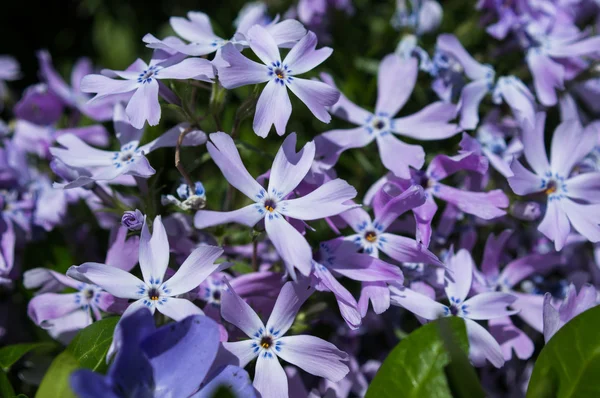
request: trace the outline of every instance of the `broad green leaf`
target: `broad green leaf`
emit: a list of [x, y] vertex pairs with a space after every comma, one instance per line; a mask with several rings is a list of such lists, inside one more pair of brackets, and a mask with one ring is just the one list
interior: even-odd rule
[[0, 368], [7, 372], [10, 370], [11, 366], [19, 360], [23, 356], [30, 351], [35, 349], [44, 348], [50, 348], [54, 345], [50, 343], [24, 343], [22, 344], [17, 344], [6, 346], [0, 349]]
[[2, 370], [0, 370], [0, 397], [12, 397], [16, 394], [15, 393], [6, 373]]
[[[450, 357], [440, 334], [439, 320], [420, 327], [400, 342], [391, 352], [383, 363], [372, 382], [366, 394], [366, 398], [379, 398], [419, 397], [453, 398], [444, 370], [445, 366], [449, 364]], [[466, 351], [468, 346], [464, 321], [459, 318], [449, 318], [444, 320], [447, 324], [448, 329], [452, 331], [461, 348]]]
[[103, 373], [107, 368], [105, 357], [112, 340], [114, 330], [120, 317], [110, 317], [94, 323], [79, 332], [69, 345], [67, 349], [74, 357], [82, 368], [86, 368]]
[[36, 395], [36, 398], [72, 397], [74, 396], [69, 387], [69, 377], [74, 370], [82, 368], [87, 368], [102, 373], [106, 371], [107, 365], [105, 360], [106, 354], [110, 346], [115, 327], [120, 317], [110, 317], [94, 323], [79, 332], [66, 349], [59, 355], [54, 360], [44, 378]]
[[563, 326], [549, 341], [542, 350], [536, 362], [530, 381], [527, 393], [527, 398], [550, 397], [566, 398], [571, 397], [600, 397], [600, 384], [597, 379], [600, 374], [600, 340], [597, 335], [600, 328], [600, 305], [582, 313]]
[[67, 398], [76, 397], [69, 387], [69, 378], [72, 372], [78, 368], [79, 368], [79, 364], [73, 355], [67, 350], [65, 350], [55, 358], [45, 375], [35, 396], [37, 398], [57, 398], [55, 397]]

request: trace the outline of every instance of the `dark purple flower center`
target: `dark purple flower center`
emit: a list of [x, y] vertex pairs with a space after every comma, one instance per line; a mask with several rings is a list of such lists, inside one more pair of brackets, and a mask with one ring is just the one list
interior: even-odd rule
[[215, 301], [219, 301], [221, 297], [221, 292], [220, 290], [216, 290], [212, 293], [212, 297]]
[[275, 201], [274, 201], [271, 199], [267, 199], [264, 203], [264, 208], [268, 211], [272, 213], [276, 208], [277, 207]]
[[550, 180], [547, 184], [545, 191], [544, 190], [545, 194], [550, 195], [556, 192], [558, 188], [556, 181], [552, 180]]
[[450, 308], [450, 312], [453, 316], [457, 316], [459, 312], [459, 308], [458, 310], [457, 306], [453, 305]]
[[284, 71], [280, 68], [276, 68], [274, 71], [274, 74], [280, 79], [284, 79], [285, 75]]
[[377, 239], [377, 234], [373, 231], [367, 231], [364, 236], [367, 241], [371, 243], [375, 242]]
[[94, 291], [91, 289], [86, 289], [84, 292], [84, 297], [88, 300], [92, 299], [94, 296]]
[[154, 288], [149, 289], [148, 294], [148, 296], [151, 300], [156, 301], [159, 299], [160, 295], [160, 293], [158, 289], [153, 287]]
[[261, 347], [265, 349], [269, 349], [273, 344], [273, 339], [269, 336], [265, 336], [263, 337], [262, 338], [260, 344]]
[[385, 127], [385, 123], [381, 120], [377, 120], [374, 124], [374, 127], [379, 130], [383, 129]]

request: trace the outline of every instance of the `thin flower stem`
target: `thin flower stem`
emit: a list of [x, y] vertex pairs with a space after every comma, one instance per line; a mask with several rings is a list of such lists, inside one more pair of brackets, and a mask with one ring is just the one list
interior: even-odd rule
[[190, 83], [191, 85], [205, 90], [212, 91], [212, 86], [210, 85], [208, 85], [198, 81], [189, 81], [189, 85]]
[[121, 207], [115, 198], [106, 191], [103, 187], [96, 183], [93, 183], [90, 189], [101, 201], [105, 206], [112, 208], [119, 208]]
[[253, 243], [252, 262], [252, 267], [254, 271], [258, 271], [258, 240], [254, 238]]
[[176, 146], [175, 161], [175, 165], [178, 170], [183, 177], [192, 192], [194, 192], [195, 188], [194, 183], [190, 176], [183, 165], [180, 158], [180, 154], [181, 146], [185, 137], [189, 132], [193, 131], [193, 127], [191, 126], [183, 130], [180, 134], [178, 138]]

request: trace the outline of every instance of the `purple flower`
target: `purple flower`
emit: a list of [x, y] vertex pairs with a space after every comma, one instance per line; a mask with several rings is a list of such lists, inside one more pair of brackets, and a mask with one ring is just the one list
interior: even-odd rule
[[25, 91], [20, 101], [15, 105], [14, 110], [15, 116], [20, 119], [25, 120], [38, 125], [50, 125], [55, 123], [59, 120], [63, 113], [64, 106], [60, 98], [48, 89], [48, 85], [40, 83], [29, 87]]
[[145, 218], [142, 212], [138, 208], [134, 211], [125, 211], [121, 219], [121, 224], [129, 230], [132, 231], [136, 231], [141, 230], [144, 223]]
[[515, 176], [508, 178], [508, 182], [513, 191], [520, 196], [540, 192], [546, 193], [547, 199], [547, 208], [543, 219], [538, 227], [539, 231], [554, 242], [557, 251], [562, 249], [571, 230], [571, 226], [584, 237], [593, 242], [600, 242], [600, 192], [598, 187], [600, 183], [600, 173], [596, 172], [581, 174], [571, 177], [572, 168], [591, 151], [598, 138], [592, 124], [584, 129], [577, 120], [571, 120], [561, 123], [554, 132], [551, 149], [551, 161], [548, 160], [544, 143], [545, 113], [537, 113], [535, 128], [526, 128], [523, 132], [524, 155], [533, 171], [528, 171], [516, 158], [510, 166]]
[[552, 296], [549, 292], [544, 295], [543, 310], [543, 329], [544, 339], [546, 344], [559, 329], [576, 316], [598, 304], [598, 294], [596, 288], [589, 284], [583, 285], [578, 294], [574, 285], [570, 283], [565, 298], [557, 310], [552, 303]]
[[[92, 317], [99, 321], [102, 317], [100, 310], [107, 312], [122, 312], [126, 306], [126, 301], [118, 299], [94, 283], [85, 283], [45, 268], [35, 268], [25, 272], [23, 276], [23, 285], [29, 289], [40, 288], [36, 295], [28, 304], [28, 315], [37, 325], [47, 329], [51, 336], [64, 342], [70, 340], [78, 330], [82, 329], [92, 323]], [[137, 262], [137, 252], [140, 238], [134, 237], [127, 239], [127, 229], [119, 228], [107, 254], [105, 267], [127, 271], [131, 270]], [[76, 293], [56, 293], [66, 288], [76, 289]]]
[[161, 41], [149, 33], [142, 38], [149, 48], [173, 51], [193, 56], [199, 56], [217, 52], [212, 62], [216, 66], [227, 66], [222, 57], [221, 52], [224, 46], [230, 43], [240, 50], [249, 47], [247, 36], [249, 29], [255, 25], [263, 26], [273, 37], [277, 46], [287, 48], [291, 47], [306, 34], [306, 30], [300, 22], [288, 19], [280, 22], [274, 21], [269, 23], [265, 3], [249, 3], [244, 6], [235, 22], [236, 31], [232, 38], [228, 40], [218, 36], [213, 32], [209, 17], [204, 12], [187, 12], [188, 19], [180, 17], [172, 17], [169, 24], [178, 35], [191, 43], [186, 43], [177, 37], [169, 36]]
[[190, 316], [178, 322], [169, 324], [157, 329], [152, 316], [146, 309], [139, 309], [123, 320], [115, 331], [115, 339], [121, 341], [121, 348], [105, 376], [85, 369], [75, 371], [70, 378], [71, 389], [81, 398], [167, 397], [196, 398], [213, 396], [220, 387], [226, 387], [234, 396], [254, 398], [256, 395], [246, 371], [235, 366], [215, 367], [219, 348], [219, 330], [217, 324], [209, 318], [201, 316]]
[[[78, 178], [61, 187], [68, 189], [83, 186], [96, 181], [113, 180], [120, 176], [129, 175], [148, 178], [156, 172], [149, 163], [145, 155], [158, 148], [165, 147], [174, 147], [180, 134], [188, 125], [184, 123], [180, 123], [163, 134], [158, 138], [144, 145], [138, 145], [144, 130], [134, 128], [128, 121], [121, 104], [116, 104], [114, 114], [114, 127], [121, 145], [120, 151], [104, 151], [89, 146], [74, 134], [64, 134], [57, 137], [57, 142], [66, 148], [50, 147], [51, 154], [70, 167], [86, 170]], [[187, 146], [201, 145], [207, 140], [204, 132], [197, 130], [186, 135], [183, 144]]]
[[[213, 68], [209, 61], [199, 58], [190, 58], [180, 61], [181, 57], [175, 56], [165, 60], [153, 59], [147, 64], [139, 58], [124, 71], [103, 70], [104, 75], [93, 74], [85, 76], [81, 81], [81, 91], [87, 93], [96, 93], [89, 103], [111, 96], [127, 93], [134, 92], [126, 108], [126, 113], [132, 125], [137, 129], [141, 129], [146, 121], [152, 126], [157, 125], [161, 115], [161, 109], [158, 99], [159, 90], [165, 90], [166, 86], [159, 82], [160, 79], [192, 79], [211, 82], [214, 77]], [[118, 76], [124, 80], [112, 79]]]
[[499, 189], [488, 192], [474, 192], [449, 186], [440, 182], [442, 180], [459, 171], [473, 171], [483, 175], [487, 170], [488, 164], [487, 158], [468, 151], [462, 151], [456, 156], [437, 155], [431, 162], [425, 172], [413, 171], [411, 180], [399, 179], [391, 175], [385, 176], [373, 185], [365, 197], [365, 203], [370, 203], [375, 193], [383, 187], [391, 193], [386, 197], [394, 196], [416, 184], [425, 188], [426, 200], [424, 204], [413, 209], [417, 225], [417, 240], [428, 246], [431, 238], [432, 231], [431, 222], [438, 208], [434, 198], [439, 198], [455, 206], [464, 213], [471, 214], [486, 220], [490, 220], [507, 214], [501, 209], [508, 207], [509, 202], [507, 196]]
[[[392, 119], [407, 101], [416, 83], [418, 71], [418, 61], [413, 58], [404, 60], [395, 54], [390, 54], [380, 62], [378, 78], [378, 97], [374, 114], [361, 108], [342, 95], [337, 103], [331, 107], [330, 111], [337, 116], [359, 126], [353, 129], [333, 130], [323, 134], [324, 138], [345, 149], [363, 147], [376, 140], [383, 165], [400, 178], [410, 178], [410, 167], [419, 169], [424, 165], [425, 153], [421, 146], [407, 144], [395, 138], [393, 133], [420, 140], [437, 140], [447, 138], [457, 134], [460, 130], [456, 125], [447, 123], [456, 116], [457, 109], [455, 105], [439, 102], [431, 104], [414, 115]], [[324, 81], [334, 87], [333, 79], [327, 74], [320, 75]]]
[[105, 121], [110, 120], [113, 114], [113, 110], [115, 98], [106, 98], [90, 104], [88, 102], [91, 96], [81, 91], [81, 81], [83, 77], [92, 73], [92, 66], [91, 61], [87, 58], [80, 58], [75, 64], [71, 73], [71, 86], [67, 85], [63, 79], [53, 67], [50, 54], [45, 49], [37, 52], [41, 75], [51, 91], [61, 99], [64, 104], [76, 109], [85, 115], [97, 121]]
[[465, 320], [470, 346], [469, 354], [472, 362], [478, 366], [482, 366], [487, 358], [496, 368], [503, 367], [504, 359], [500, 345], [486, 329], [475, 321], [506, 317], [516, 313], [517, 311], [505, 308], [513, 303], [518, 299], [513, 295], [500, 292], [485, 292], [466, 299], [471, 288], [474, 266], [473, 261], [468, 251], [461, 249], [455, 254], [450, 254], [446, 262], [445, 293], [450, 303], [449, 306], [437, 302], [426, 295], [401, 286], [390, 286], [392, 304], [400, 306], [427, 320], [434, 320], [441, 317], [452, 316], [458, 316]]
[[104, 146], [108, 145], [109, 141], [108, 131], [101, 124], [81, 127], [58, 129], [51, 126], [44, 126], [35, 124], [25, 120], [17, 120], [15, 127], [13, 141], [15, 145], [24, 151], [29, 153], [33, 153], [42, 158], [48, 158], [51, 156], [50, 151], [50, 147], [55, 144], [59, 137], [66, 134], [70, 134], [89, 144]]
[[229, 66], [218, 66], [219, 81], [227, 89], [253, 84], [268, 82], [258, 100], [253, 125], [254, 132], [261, 137], [267, 137], [273, 123], [278, 135], [284, 134], [292, 109], [287, 89], [291, 90], [309, 109], [317, 119], [328, 124], [331, 119], [326, 107], [333, 105], [339, 98], [338, 90], [318, 81], [296, 78], [297, 75], [308, 72], [326, 60], [331, 54], [333, 50], [327, 47], [316, 50], [317, 36], [310, 31], [294, 46], [282, 62], [275, 38], [264, 28], [256, 24], [248, 32], [249, 46], [262, 62], [263, 64], [252, 61], [241, 54], [232, 43], [222, 48], [222, 56]]
[[[510, 307], [519, 311], [517, 315], [538, 332], [542, 332], [542, 311], [543, 295], [523, 293], [515, 291], [517, 284], [535, 274], [542, 274], [551, 270], [555, 265], [560, 263], [561, 259], [557, 253], [541, 254], [530, 254], [508, 262], [500, 272], [500, 263], [504, 261], [506, 243], [513, 232], [508, 230], [503, 232], [496, 238], [492, 233], [487, 239], [480, 271], [474, 268], [473, 289], [479, 293], [499, 291], [512, 294], [518, 298]], [[503, 351], [505, 360], [509, 360], [512, 356], [512, 350], [521, 359], [529, 359], [533, 353], [534, 347], [533, 343], [527, 335], [513, 324], [509, 317], [490, 320], [490, 332], [498, 340]]]
[[443, 17], [443, 10], [440, 4], [434, 0], [410, 0], [410, 10], [407, 6], [407, 0], [397, 0], [397, 9], [391, 21], [393, 27], [399, 31], [406, 27], [413, 29], [416, 34], [420, 35], [433, 32], [438, 29]]
[[453, 75], [457, 69], [462, 71], [471, 81], [462, 88], [460, 100], [461, 126], [466, 129], [474, 129], [479, 121], [478, 111], [480, 103], [486, 94], [492, 92], [493, 103], [499, 105], [504, 101], [510, 106], [516, 119], [523, 123], [533, 124], [535, 113], [535, 101], [532, 94], [522, 81], [514, 76], [506, 76], [498, 78], [495, 82], [495, 72], [492, 66], [479, 63], [467, 52], [455, 36], [450, 34], [441, 34], [437, 40], [436, 55], [433, 59], [436, 63], [435, 74], [445, 82], [439, 81], [433, 84], [440, 84], [445, 87], [443, 91], [455, 89]]
[[288, 282], [282, 288], [266, 326], [253, 309], [231, 289], [223, 294], [221, 312], [224, 319], [241, 329], [251, 340], [223, 343], [223, 348], [235, 356], [240, 367], [245, 367], [252, 359], [257, 358], [256, 367], [253, 385], [263, 398], [273, 398], [287, 396], [288, 384], [285, 372], [279, 361], [280, 358], [318, 377], [323, 377], [335, 382], [340, 380], [350, 371], [345, 362], [349, 355], [339, 350], [332, 344], [319, 338], [308, 335], [284, 336], [291, 326], [301, 306], [312, 293], [313, 289], [305, 283], [300, 282], [296, 283]]
[[223, 253], [222, 249], [212, 246], [200, 246], [193, 251], [173, 276], [165, 280], [169, 259], [169, 245], [165, 229], [159, 215], [154, 219], [152, 236], [145, 220], [142, 229], [139, 247], [139, 261], [144, 281], [125, 271], [99, 263], [85, 263], [79, 266], [72, 266], [66, 274], [78, 280], [88, 281], [97, 285], [116, 297], [135, 300], [127, 309], [123, 315], [124, 317], [143, 307], [147, 307], [153, 313], [157, 310], [163, 314], [175, 320], [180, 320], [190, 315], [202, 314], [201, 310], [187, 299], [175, 297], [194, 289], [211, 274], [228, 266], [229, 264], [214, 264], [215, 260]]
[[353, 207], [343, 203], [355, 197], [357, 191], [345, 181], [340, 179], [329, 181], [310, 193], [300, 198], [288, 199], [293, 190], [297, 187], [309, 171], [315, 156], [315, 144], [309, 141], [297, 154], [295, 150], [296, 136], [294, 132], [287, 137], [277, 153], [271, 169], [268, 187], [266, 190], [255, 180], [250, 175], [243, 164], [234, 142], [229, 135], [222, 132], [210, 134], [211, 143], [206, 144], [209, 152], [229, 183], [255, 202], [238, 210], [228, 212], [202, 211], [197, 212], [194, 221], [195, 226], [200, 229], [225, 223], [234, 222], [252, 227], [263, 219], [267, 235], [283, 260], [290, 275], [295, 278], [294, 267], [299, 269], [302, 274], [307, 276], [312, 268], [312, 251], [306, 239], [285, 218], [301, 220], [316, 220], [338, 214]]

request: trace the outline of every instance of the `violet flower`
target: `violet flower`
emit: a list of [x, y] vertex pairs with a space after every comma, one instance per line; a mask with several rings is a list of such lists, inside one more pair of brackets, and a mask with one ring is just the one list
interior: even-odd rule
[[265, 325], [251, 307], [231, 289], [223, 295], [221, 311], [223, 318], [243, 331], [251, 340], [223, 343], [223, 348], [235, 356], [240, 367], [245, 367], [252, 359], [257, 358], [256, 367], [253, 385], [263, 398], [275, 398], [287, 395], [288, 383], [284, 370], [279, 361], [280, 358], [318, 377], [323, 377], [335, 382], [341, 380], [350, 371], [345, 362], [349, 355], [339, 350], [331, 343], [316, 337], [308, 335], [284, 336], [291, 326], [301, 306], [314, 290], [304, 282], [293, 283], [288, 281], [282, 288], [269, 319]]
[[407, 27], [412, 29], [416, 35], [420, 35], [436, 31], [441, 23], [443, 16], [443, 10], [441, 5], [435, 0], [409, 0], [410, 7], [407, 6], [407, 0], [397, 0], [396, 3], [397, 8], [391, 22], [392, 26], [397, 30], [401, 30]]
[[139, 247], [139, 261], [144, 281], [125, 271], [99, 263], [87, 263], [69, 268], [67, 275], [79, 280], [94, 283], [116, 297], [135, 300], [127, 309], [123, 315], [125, 317], [142, 307], [146, 307], [153, 313], [157, 310], [161, 313], [175, 320], [180, 320], [190, 315], [203, 314], [200, 309], [187, 299], [176, 297], [194, 289], [213, 272], [218, 272], [230, 264], [214, 264], [214, 261], [224, 252], [220, 248], [206, 245], [197, 247], [169, 279], [165, 280], [169, 259], [169, 245], [165, 229], [159, 215], [153, 221], [153, 232], [151, 236], [145, 219], [142, 229]]
[[0, 55], [0, 110], [2, 110], [4, 99], [7, 93], [6, 92], [7, 90], [5, 82], [10, 81], [18, 80], [21, 76], [20, 68], [19, 64], [16, 59], [10, 56], [4, 55]]
[[[34, 323], [48, 330], [51, 336], [64, 342], [70, 340], [76, 332], [91, 324], [93, 319], [100, 320], [102, 316], [100, 311], [109, 312], [122, 312], [126, 306], [126, 302], [118, 299], [97, 285], [89, 283], [85, 283], [46, 268], [35, 268], [25, 272], [23, 276], [23, 285], [29, 289], [40, 288], [36, 295], [28, 304], [28, 314]], [[106, 267], [122, 270], [126, 272], [130, 271], [137, 262], [137, 253], [139, 245], [139, 237], [134, 237], [127, 239], [127, 228], [119, 228], [106, 256]], [[76, 293], [56, 293], [66, 288], [76, 289]]]
[[[381, 61], [378, 74], [378, 97], [374, 113], [364, 110], [343, 96], [329, 109], [331, 113], [360, 127], [349, 129], [333, 130], [322, 134], [324, 138], [345, 149], [364, 147], [376, 139], [382, 164], [400, 178], [410, 178], [410, 166], [418, 170], [424, 165], [425, 153], [421, 146], [407, 144], [395, 138], [393, 133], [420, 140], [436, 140], [448, 138], [458, 133], [460, 129], [454, 124], [447, 123], [456, 117], [457, 107], [453, 104], [438, 102], [429, 105], [413, 115], [392, 119], [407, 101], [411, 94], [416, 83], [418, 71], [417, 59], [412, 58], [404, 60], [395, 54], [390, 54]], [[320, 75], [324, 81], [334, 87], [333, 79], [327, 74]]]
[[401, 286], [390, 286], [392, 304], [400, 306], [427, 320], [434, 320], [441, 317], [456, 316], [464, 318], [470, 345], [469, 357], [476, 366], [482, 366], [487, 358], [496, 368], [503, 367], [504, 359], [500, 345], [488, 331], [474, 320], [485, 320], [506, 317], [516, 313], [517, 311], [505, 308], [513, 303], [518, 299], [514, 295], [501, 292], [489, 292], [478, 294], [466, 300], [471, 287], [474, 266], [473, 261], [468, 251], [461, 249], [455, 254], [450, 254], [446, 262], [445, 292], [450, 303], [448, 306], [437, 302], [426, 295]]
[[[517, 298], [515, 302], [511, 304], [511, 308], [519, 311], [517, 315], [524, 321], [536, 330], [541, 333], [543, 326], [542, 317], [543, 295], [515, 292], [515, 286], [527, 278], [537, 273], [546, 273], [562, 260], [557, 253], [541, 254], [530, 254], [508, 262], [500, 272], [499, 268], [506, 243], [512, 232], [508, 230], [503, 232], [497, 238], [492, 234], [488, 237], [484, 250], [484, 254], [481, 266], [481, 271], [474, 269], [473, 290], [479, 293], [499, 291], [512, 294]], [[533, 353], [534, 345], [530, 338], [521, 330], [514, 325], [509, 317], [489, 320], [490, 332], [499, 342], [503, 352], [505, 360], [510, 360], [513, 349], [518, 359], [529, 359]]]
[[141, 230], [144, 223], [144, 216], [142, 212], [138, 209], [134, 211], [125, 211], [121, 219], [121, 224], [129, 230], [132, 231], [137, 231]]
[[75, 109], [96, 121], [109, 121], [112, 117], [115, 98], [107, 98], [90, 103], [88, 103], [91, 96], [81, 91], [81, 81], [83, 77], [93, 72], [91, 61], [87, 58], [79, 58], [73, 67], [71, 74], [70, 85], [67, 85], [63, 79], [54, 68], [49, 51], [43, 50], [37, 52], [41, 75], [51, 91], [61, 99], [63, 103]]
[[26, 120], [32, 123], [44, 126], [54, 124], [60, 119], [63, 114], [64, 105], [59, 97], [49, 90], [48, 85], [40, 83], [27, 87], [22, 97], [13, 109], [15, 116], [19, 119]]
[[416, 184], [425, 188], [426, 200], [424, 204], [413, 209], [417, 225], [417, 240], [429, 247], [432, 231], [431, 222], [438, 208], [434, 198], [439, 198], [455, 206], [462, 212], [476, 216], [485, 220], [490, 220], [507, 214], [504, 208], [508, 207], [509, 201], [503, 191], [498, 189], [487, 192], [475, 192], [452, 187], [441, 183], [440, 181], [459, 171], [473, 171], [483, 175], [487, 170], [488, 166], [487, 158], [468, 151], [462, 151], [456, 156], [439, 155], [435, 156], [425, 171], [413, 171], [411, 180], [400, 179], [388, 174], [374, 184], [365, 197], [365, 204], [370, 203], [376, 192], [387, 185], [392, 197]]
[[479, 121], [478, 111], [480, 103], [486, 94], [492, 93], [493, 102], [499, 106], [503, 101], [509, 105], [515, 117], [519, 122], [533, 124], [535, 116], [535, 101], [533, 95], [520, 79], [514, 76], [505, 76], [495, 79], [495, 72], [492, 66], [479, 63], [467, 52], [455, 36], [450, 34], [443, 34], [438, 37], [436, 51], [439, 53], [434, 56], [435, 70], [433, 74], [447, 81], [434, 83], [443, 86], [443, 91], [454, 90], [452, 74], [459, 68], [471, 81], [462, 88], [460, 102], [461, 126], [466, 129], [474, 129]]
[[232, 365], [216, 369], [214, 365], [219, 349], [219, 332], [217, 324], [209, 318], [201, 316], [190, 316], [178, 322], [165, 325], [157, 329], [150, 312], [145, 309], [139, 309], [119, 324], [115, 338], [122, 342], [122, 347], [105, 376], [87, 369], [76, 370], [69, 378], [71, 387], [79, 398], [126, 398], [130, 397], [165, 398], [171, 397], [192, 398], [212, 397], [220, 387], [225, 387], [233, 396], [255, 398], [256, 394], [250, 382], [249, 375], [242, 369]]
[[343, 203], [356, 196], [356, 190], [345, 181], [340, 179], [329, 181], [310, 193], [300, 198], [288, 199], [288, 197], [308, 173], [315, 156], [315, 144], [309, 141], [298, 153], [295, 152], [296, 140], [295, 133], [290, 134], [285, 140], [277, 153], [271, 169], [268, 187], [266, 190], [255, 180], [250, 175], [243, 164], [234, 142], [230, 136], [222, 132], [210, 134], [211, 142], [207, 143], [207, 149], [229, 183], [255, 202], [238, 210], [226, 212], [204, 211], [197, 212], [194, 221], [195, 226], [200, 229], [225, 223], [234, 222], [252, 227], [263, 219], [266, 233], [284, 262], [290, 275], [295, 278], [295, 267], [306, 277], [312, 269], [312, 251], [306, 239], [285, 218], [300, 220], [315, 220], [336, 215], [354, 206]]
[[212, 62], [216, 66], [227, 66], [222, 57], [221, 52], [224, 46], [230, 43], [240, 50], [249, 47], [247, 36], [249, 29], [255, 25], [263, 26], [273, 37], [278, 47], [290, 48], [306, 34], [306, 30], [299, 21], [289, 19], [279, 22], [277, 18], [270, 23], [266, 11], [266, 3], [248, 3], [243, 7], [234, 23], [237, 29], [232, 38], [228, 40], [217, 36], [213, 31], [208, 15], [202, 12], [193, 11], [187, 12], [187, 18], [177, 17], [170, 17], [170, 24], [173, 30], [181, 37], [190, 42], [186, 43], [177, 37], [169, 36], [161, 41], [149, 33], [142, 38], [149, 48], [175, 51], [192, 56], [201, 56], [215, 52], [215, 56]]
[[[125, 109], [131, 125], [140, 130], [146, 121], [152, 126], [157, 125], [161, 115], [161, 109], [158, 99], [159, 90], [167, 88], [158, 81], [164, 79], [193, 79], [211, 83], [214, 76], [213, 68], [209, 61], [201, 58], [189, 58], [181, 61], [178, 55], [165, 60], [153, 59], [147, 64], [139, 58], [124, 71], [103, 70], [104, 75], [93, 74], [85, 76], [81, 81], [81, 91], [87, 93], [96, 93], [89, 103], [111, 96], [127, 93], [134, 92]], [[116, 76], [124, 80], [115, 80]]]
[[581, 174], [571, 177], [572, 168], [591, 151], [597, 139], [596, 132], [592, 124], [584, 129], [577, 120], [566, 121], [560, 124], [554, 132], [551, 148], [551, 161], [548, 160], [544, 143], [545, 113], [537, 113], [535, 128], [526, 128], [523, 132], [524, 155], [533, 171], [528, 171], [516, 158], [511, 165], [514, 176], [507, 179], [511, 188], [518, 196], [541, 192], [547, 195], [547, 207], [545, 215], [538, 227], [539, 231], [554, 242], [557, 252], [562, 249], [571, 230], [571, 226], [584, 237], [593, 242], [600, 242], [600, 204], [598, 200], [600, 196], [598, 185], [600, 181], [600, 173], [596, 172]]
[[331, 118], [326, 108], [335, 104], [339, 97], [338, 90], [318, 81], [297, 78], [297, 75], [308, 72], [326, 60], [331, 54], [333, 50], [327, 47], [316, 50], [317, 36], [310, 31], [292, 48], [283, 61], [274, 37], [263, 27], [256, 25], [248, 30], [248, 44], [263, 64], [252, 61], [241, 54], [232, 43], [222, 48], [222, 56], [228, 66], [218, 66], [219, 81], [227, 90], [247, 85], [268, 82], [258, 99], [253, 124], [254, 132], [263, 138], [267, 136], [273, 123], [278, 135], [284, 135], [292, 109], [288, 93], [288, 88], [306, 105], [316, 118], [328, 124]]
[[594, 286], [587, 284], [581, 287], [578, 294], [574, 285], [570, 283], [565, 298], [561, 303], [557, 310], [552, 303], [552, 296], [549, 292], [544, 295], [543, 310], [543, 329], [544, 339], [546, 344], [559, 329], [572, 319], [581, 313], [597, 305], [598, 305], [598, 293]]
[[[61, 186], [65, 189], [80, 187], [98, 181], [112, 180], [124, 175], [129, 175], [147, 178], [156, 173], [145, 156], [154, 150], [163, 147], [175, 147], [181, 132], [189, 125], [185, 123], [180, 123], [166, 132], [156, 139], [144, 145], [139, 145], [144, 129], [135, 129], [128, 121], [123, 108], [121, 104], [116, 104], [114, 114], [114, 127], [121, 146], [120, 151], [110, 151], [100, 150], [89, 146], [76, 136], [72, 134], [59, 135], [57, 142], [66, 148], [50, 147], [50, 153], [68, 166], [84, 170], [88, 172], [81, 175], [73, 181]], [[186, 146], [194, 146], [203, 144], [207, 140], [204, 132], [197, 130], [187, 134], [182, 144]]]

